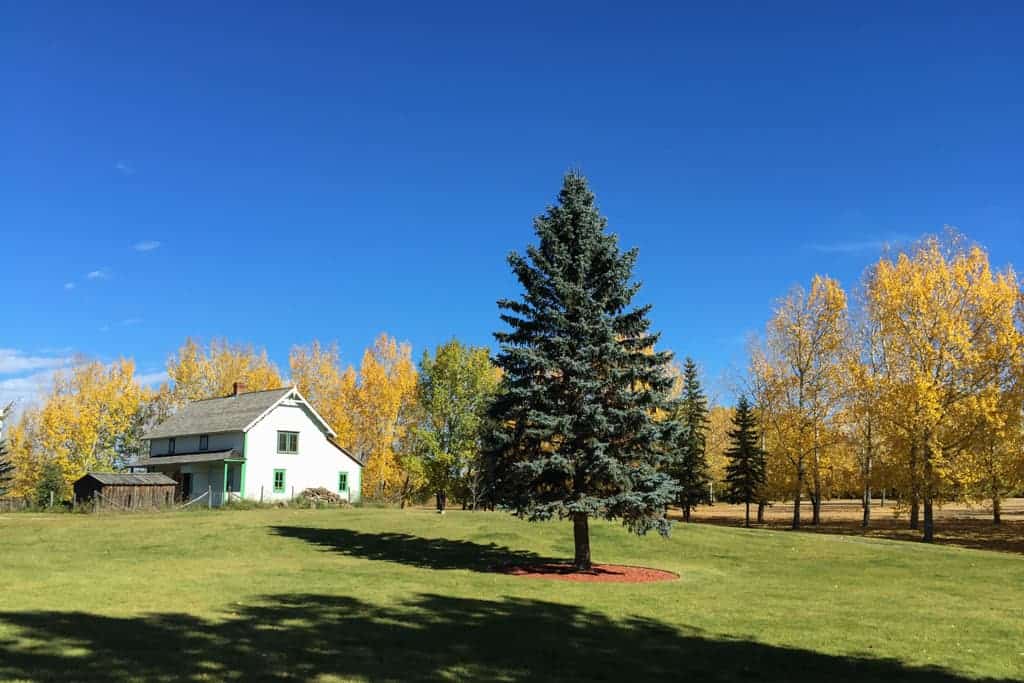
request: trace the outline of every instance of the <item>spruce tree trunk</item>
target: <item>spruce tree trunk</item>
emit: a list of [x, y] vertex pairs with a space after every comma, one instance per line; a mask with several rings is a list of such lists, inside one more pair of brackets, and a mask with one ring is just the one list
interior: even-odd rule
[[757, 523], [762, 524], [764, 523], [764, 515], [766, 504], [763, 500], [758, 503], [757, 514]]
[[750, 503], [748, 499], [745, 504], [745, 527], [750, 529]]
[[915, 492], [911, 497], [910, 509], [909, 528], [913, 530], [918, 530], [920, 525], [919, 523], [920, 513], [918, 496]]
[[1001, 496], [997, 493], [995, 493], [992, 498], [993, 510], [993, 525], [1001, 525]]
[[590, 571], [592, 568], [589, 537], [589, 530], [588, 517], [586, 513], [575, 513], [573, 516], [575, 555], [574, 560], [574, 567], [576, 571]]

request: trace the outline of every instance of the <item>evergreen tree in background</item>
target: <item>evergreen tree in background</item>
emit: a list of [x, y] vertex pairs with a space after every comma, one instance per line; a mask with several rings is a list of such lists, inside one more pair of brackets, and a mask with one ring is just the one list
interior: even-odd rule
[[14, 470], [14, 466], [10, 459], [10, 455], [6, 440], [0, 437], [0, 497], [6, 495], [9, 489], [10, 483], [13, 478]]
[[689, 522], [692, 508], [701, 503], [707, 502], [709, 498], [708, 488], [709, 484], [708, 464], [706, 458], [706, 438], [708, 422], [708, 411], [707, 400], [700, 384], [696, 363], [689, 356], [685, 361], [683, 371], [683, 385], [676, 417], [681, 426], [674, 459], [667, 470], [679, 486], [676, 502], [682, 509], [685, 522]]
[[533, 221], [539, 244], [529, 246], [525, 256], [512, 253], [508, 260], [524, 291], [521, 299], [498, 301], [510, 331], [494, 334], [502, 347], [495, 363], [504, 371], [502, 390], [492, 407], [491, 468], [497, 501], [510, 507], [513, 513], [531, 520], [573, 519], [576, 570], [590, 570], [589, 518], [618, 519], [639, 535], [653, 528], [666, 535], [670, 527], [663, 511], [675, 499], [676, 485], [661, 469], [679, 426], [672, 420], [656, 420], [656, 414], [673, 414], [671, 353], [652, 351], [659, 335], [649, 332], [648, 306], [629, 307], [640, 286], [630, 280], [638, 251], [620, 252], [616, 235], [608, 233], [585, 177], [575, 172], [566, 174], [557, 204]]
[[753, 410], [745, 396], [740, 396], [733, 419], [734, 429], [729, 432], [731, 444], [725, 453], [729, 461], [726, 467], [726, 489], [728, 499], [734, 502], [742, 502], [746, 504], [745, 519], [745, 526], [750, 527], [750, 504], [757, 501], [765, 479], [764, 458], [759, 444], [756, 420]]
[[40, 508], [49, 507], [51, 499], [51, 492], [54, 503], [58, 503], [64, 500], [65, 484], [64, 472], [56, 462], [49, 462], [42, 466], [41, 475], [36, 487], [35, 496], [35, 505]]
[[13, 406], [13, 402], [0, 409], [0, 497], [4, 496], [8, 493], [15, 468], [10, 458], [10, 453], [4, 433], [4, 427], [7, 419], [11, 412]]

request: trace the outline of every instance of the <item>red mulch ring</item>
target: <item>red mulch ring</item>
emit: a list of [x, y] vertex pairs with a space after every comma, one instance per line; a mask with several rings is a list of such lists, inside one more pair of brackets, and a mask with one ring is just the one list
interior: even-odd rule
[[539, 563], [526, 565], [509, 565], [497, 568], [496, 571], [514, 576], [581, 582], [614, 583], [645, 583], [679, 579], [678, 575], [672, 572], [650, 568], [611, 564], [594, 565], [590, 571], [576, 571], [570, 563]]

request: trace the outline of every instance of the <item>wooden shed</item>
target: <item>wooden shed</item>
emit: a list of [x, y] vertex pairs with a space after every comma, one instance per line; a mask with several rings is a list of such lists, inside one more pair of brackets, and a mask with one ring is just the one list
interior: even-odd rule
[[91, 501], [97, 502], [102, 507], [111, 507], [132, 510], [168, 506], [174, 503], [177, 482], [163, 473], [111, 473], [96, 472], [88, 473], [73, 484], [76, 500], [80, 503]]

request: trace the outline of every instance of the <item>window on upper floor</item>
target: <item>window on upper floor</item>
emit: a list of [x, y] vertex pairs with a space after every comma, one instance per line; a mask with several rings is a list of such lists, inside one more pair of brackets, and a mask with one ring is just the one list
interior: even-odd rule
[[278, 445], [277, 449], [278, 453], [282, 453], [293, 454], [298, 453], [298, 441], [299, 433], [290, 431], [278, 431]]
[[173, 455], [175, 453], [176, 441], [174, 437], [168, 439], [168, 447], [167, 452], [169, 455]]
[[207, 451], [209, 446], [209, 435], [200, 435], [199, 440], [199, 451]]

